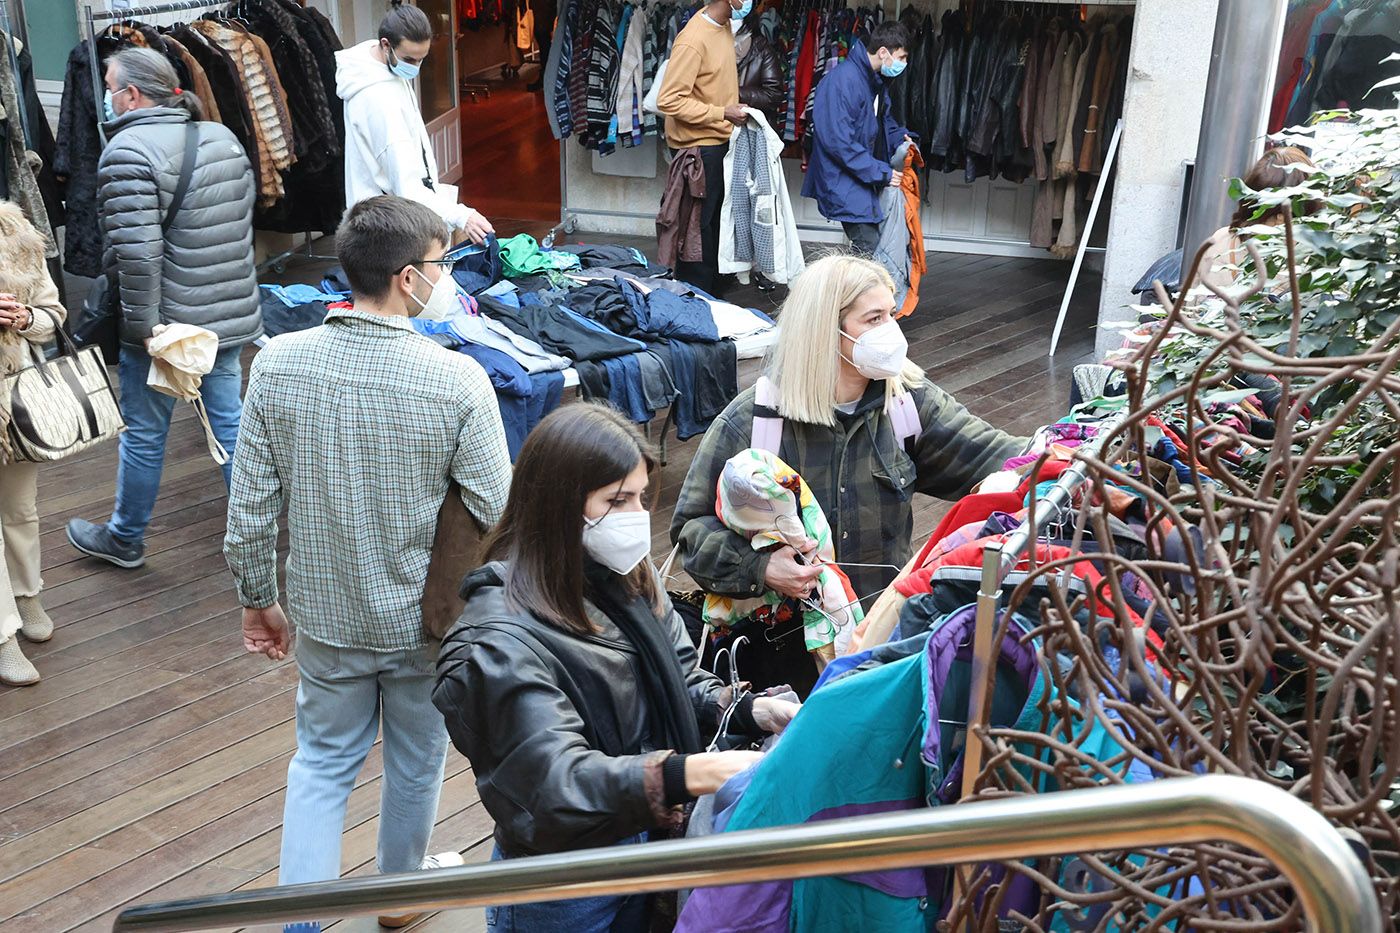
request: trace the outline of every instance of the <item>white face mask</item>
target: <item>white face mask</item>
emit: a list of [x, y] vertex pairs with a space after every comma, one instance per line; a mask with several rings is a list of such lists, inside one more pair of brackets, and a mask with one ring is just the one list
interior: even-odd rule
[[897, 322], [890, 320], [854, 338], [842, 331], [843, 335], [854, 341], [852, 364], [860, 374], [870, 379], [890, 379], [901, 375], [907, 360], [908, 343]]
[[[411, 295], [414, 302], [420, 306], [421, 310], [417, 316], [426, 321], [445, 321], [454, 315], [460, 306], [457, 285], [449, 272], [442, 269], [436, 282], [431, 284], [432, 290], [429, 298], [426, 303], [418, 299], [416, 294]], [[428, 278], [415, 267], [412, 267], [417, 275], [426, 282]]]
[[600, 564], [620, 575], [627, 575], [650, 553], [651, 541], [650, 511], [612, 511], [595, 520], [584, 519], [585, 526], [582, 533], [582, 544], [587, 554]]

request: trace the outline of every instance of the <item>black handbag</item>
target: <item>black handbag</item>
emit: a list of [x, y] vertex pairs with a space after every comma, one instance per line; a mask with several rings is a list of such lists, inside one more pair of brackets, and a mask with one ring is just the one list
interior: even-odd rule
[[120, 317], [119, 294], [114, 275], [104, 274], [95, 280], [78, 313], [69, 318], [67, 329], [75, 345], [80, 348], [97, 347], [106, 365], [116, 365], [119, 359], [118, 321]]
[[[115, 272], [108, 272], [95, 280], [78, 314], [70, 319], [67, 330], [77, 348], [98, 347], [106, 365], [116, 365], [119, 360], [119, 340], [118, 327], [121, 317], [119, 284]], [[167, 232], [181, 208], [191, 182], [197, 154], [198, 142], [197, 124], [192, 121], [187, 125], [185, 146], [180, 175], [170, 204], [161, 224], [162, 235]]]

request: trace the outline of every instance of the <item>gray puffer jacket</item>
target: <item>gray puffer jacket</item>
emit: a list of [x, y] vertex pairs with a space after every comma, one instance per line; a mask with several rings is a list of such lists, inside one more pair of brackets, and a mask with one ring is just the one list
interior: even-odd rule
[[118, 272], [122, 312], [121, 343], [140, 348], [157, 323], [186, 323], [209, 329], [219, 337], [221, 349], [245, 345], [263, 334], [252, 242], [252, 221], [255, 193], [252, 168], [241, 145], [225, 126], [210, 122], [196, 123], [199, 142], [191, 182], [181, 208], [167, 232], [160, 227], [176, 190], [184, 154], [188, 114], [177, 108], [154, 107], [126, 112], [108, 125], [109, 142], [99, 161], [98, 203], [106, 244], [104, 268]]

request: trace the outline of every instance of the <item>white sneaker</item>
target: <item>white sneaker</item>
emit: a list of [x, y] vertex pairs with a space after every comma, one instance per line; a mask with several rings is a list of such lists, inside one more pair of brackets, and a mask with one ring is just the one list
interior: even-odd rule
[[458, 867], [465, 864], [464, 858], [459, 852], [450, 851], [425, 857], [420, 865], [420, 870], [431, 870], [449, 867]]
[[[430, 870], [464, 865], [464, 860], [461, 854], [455, 850], [426, 856], [420, 864], [420, 870]], [[425, 912], [397, 915], [381, 915], [377, 918], [380, 926], [393, 929], [401, 928], [409, 925], [426, 916]]]

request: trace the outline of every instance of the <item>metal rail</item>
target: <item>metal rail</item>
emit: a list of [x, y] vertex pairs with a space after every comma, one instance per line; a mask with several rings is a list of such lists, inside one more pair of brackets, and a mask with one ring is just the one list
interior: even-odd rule
[[[961, 796], [971, 797], [981, 774], [984, 749], [981, 742], [973, 738], [974, 732], [987, 724], [991, 682], [995, 672], [993, 634], [998, 624], [1003, 585], [1007, 576], [1027, 554], [1047, 527], [1058, 522], [1073, 505], [1074, 494], [1088, 479], [1088, 468], [1083, 460], [1075, 460], [1045, 495], [1037, 498], [1035, 512], [1001, 544], [991, 544], [984, 548], [981, 585], [977, 596], [971, 681]], [[1099, 424], [1099, 432], [1086, 449], [1095, 457], [1103, 457], [1108, 443], [1124, 440], [1115, 433], [1125, 418], [1120, 412]]]
[[1355, 933], [1382, 929], [1380, 911], [1368, 873], [1338, 832], [1318, 813], [1300, 800], [1264, 782], [1230, 776], [1205, 776], [1030, 796], [691, 839], [589, 850], [424, 872], [313, 883], [129, 907], [114, 921], [114, 932], [160, 933], [349, 916], [498, 905], [789, 879], [909, 867], [1219, 841], [1245, 846], [1270, 859], [1291, 883], [1313, 931]]

